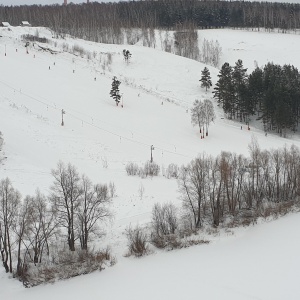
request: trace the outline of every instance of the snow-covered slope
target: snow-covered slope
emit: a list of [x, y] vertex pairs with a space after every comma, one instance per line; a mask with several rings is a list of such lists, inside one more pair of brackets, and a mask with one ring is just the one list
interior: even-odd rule
[[[125, 251], [125, 239], [122, 233], [127, 224], [145, 223], [149, 221], [153, 203], [170, 201], [180, 206], [176, 181], [161, 176], [151, 179], [127, 176], [125, 170], [126, 162], [133, 161], [141, 165], [150, 158], [150, 146], [154, 145], [154, 159], [163, 170], [171, 163], [187, 163], [201, 152], [217, 155], [223, 150], [247, 154], [252, 135], [256, 138], [262, 148], [273, 148], [293, 144], [300, 145], [297, 135], [286, 139], [270, 134], [266, 137], [258, 128], [251, 126], [251, 130], [241, 129], [241, 124], [225, 120], [221, 111], [216, 106], [218, 118], [210, 129], [209, 136], [202, 141], [197, 128], [192, 127], [188, 110], [195, 99], [211, 98], [211, 91], [206, 94], [199, 84], [200, 75], [204, 65], [198, 62], [156, 50], [137, 46], [106, 45], [71, 39], [52, 39], [51, 32], [46, 29], [38, 28], [40, 37], [45, 36], [54, 42], [47, 46], [59, 53], [53, 55], [31, 44], [28, 55], [20, 36], [27, 33], [36, 34], [36, 28], [0, 29], [0, 127], [5, 139], [4, 151], [6, 158], [0, 169], [0, 178], [9, 177], [15, 186], [24, 195], [33, 193], [37, 187], [47, 195], [52, 181], [50, 170], [55, 167], [58, 161], [70, 162], [95, 182], [108, 183], [114, 181], [118, 196], [114, 200], [115, 221], [108, 231], [107, 241], [118, 256], [119, 263], [112, 269], [100, 274], [95, 274], [60, 283], [54, 286], [40, 287], [26, 291], [18, 287], [18, 283], [8, 281], [1, 272], [0, 285], [4, 282], [8, 289], [0, 289], [0, 296], [10, 300], [20, 296], [27, 298], [54, 297], [61, 299], [72, 290], [72, 299], [80, 299], [85, 290], [91, 289], [91, 300], [104, 295], [106, 299], [139, 299], [172, 299], [192, 298], [219, 299], [220, 295], [226, 295], [225, 299], [282, 299], [285, 291], [288, 299], [295, 299], [300, 290], [294, 284], [295, 269], [291, 264], [300, 265], [296, 255], [300, 245], [299, 241], [288, 239], [290, 228], [298, 226], [297, 215], [275, 223], [251, 229], [239, 239], [230, 239], [211, 245], [170, 253], [158, 254], [138, 261], [122, 258]], [[300, 68], [300, 59], [294, 50], [300, 48], [300, 35], [227, 30], [205, 30], [199, 32], [200, 38], [218, 39], [223, 49], [222, 62], [229, 61], [232, 65], [239, 58], [243, 59], [245, 67], [253, 69], [255, 60], [260, 66], [270, 61], [281, 64], [290, 63]], [[109, 95], [113, 75], [122, 81], [120, 88], [123, 97], [123, 107], [117, 107]], [[78, 45], [91, 53], [90, 60], [61, 51], [67, 45]], [[132, 52], [132, 60], [128, 65], [123, 61], [122, 51], [124, 47]], [[278, 271], [282, 269], [285, 273], [280, 287], [276, 266], [281, 262]], [[209, 67], [215, 83], [219, 70]], [[66, 111], [64, 118], [65, 125], [61, 126], [61, 109]], [[142, 184], [145, 192], [141, 199], [138, 190]], [[147, 289], [147, 298], [140, 296]], [[282, 256], [282, 248], [287, 256]], [[271, 252], [273, 256], [266, 257]]]
[[270, 223], [250, 228], [237, 238], [228, 237], [213, 244], [157, 254], [140, 259], [121, 258], [115, 266], [104, 271], [78, 277], [52, 285], [40, 286], [29, 289], [24, 289], [21, 284], [13, 280], [9, 280], [1, 270], [0, 277], [1, 288], [0, 293], [1, 299], [48, 300], [55, 299], [71, 299], [78, 300], [83, 298], [94, 299], [112, 299], [137, 300], [170, 299], [179, 300], [186, 299], [195, 300], [201, 298], [208, 300], [250, 300], [254, 299], [273, 300], [299, 300], [300, 288], [298, 281], [298, 271], [300, 267], [299, 253], [300, 249], [299, 215], [295, 214]]

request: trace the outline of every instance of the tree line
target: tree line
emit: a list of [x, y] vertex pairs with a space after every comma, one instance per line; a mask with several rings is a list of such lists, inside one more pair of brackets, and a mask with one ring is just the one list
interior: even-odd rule
[[257, 120], [262, 120], [265, 132], [275, 130], [281, 135], [285, 135], [287, 130], [296, 131], [300, 120], [300, 78], [298, 69], [291, 65], [286, 65], [282, 66], [271, 63], [269, 63], [262, 68], [258, 67], [248, 76], [241, 60], [238, 60], [233, 68], [228, 63], [224, 63], [218, 75], [219, 78], [214, 91], [214, 96], [229, 118], [238, 119], [239, 121], [249, 123], [250, 116], [256, 116]]
[[248, 222], [260, 217], [264, 217], [285, 212], [295, 204], [299, 203], [300, 189], [300, 150], [294, 146], [273, 150], [261, 150], [256, 140], [252, 140], [249, 146], [250, 158], [228, 152], [223, 152], [216, 158], [203, 154], [193, 160], [187, 165], [181, 168], [178, 180], [183, 205], [185, 226], [192, 228], [200, 228], [205, 224], [210, 224], [217, 227], [222, 223], [226, 225], [230, 219], [238, 222]]
[[229, 228], [239, 226], [246, 226], [256, 223], [258, 218], [276, 218], [293, 211], [299, 211], [300, 197], [300, 149], [294, 146], [279, 149], [261, 150], [254, 137], [249, 145], [249, 157], [230, 152], [223, 151], [216, 158], [206, 154], [201, 154], [186, 165], [182, 166], [176, 173], [182, 206], [180, 208], [171, 203], [155, 204], [152, 209], [152, 217], [150, 225], [145, 228], [137, 226], [133, 229], [130, 225], [126, 231], [128, 242], [128, 255], [141, 256], [151, 252], [150, 243], [156, 247], [170, 250], [178, 248], [184, 248], [198, 244], [205, 244], [210, 242], [194, 234], [199, 231], [215, 228]]
[[[87, 176], [79, 174], [77, 170], [73, 165], [59, 162], [56, 169], [52, 169], [53, 182], [50, 195], [46, 196], [38, 190], [34, 196], [27, 196], [22, 199], [21, 195], [13, 186], [11, 181], [7, 178], [0, 181], [0, 248], [2, 264], [6, 272], [14, 273], [16, 277], [24, 279], [31, 264], [38, 265], [46, 261], [54, 261], [55, 252], [62, 249], [66, 252], [74, 252], [79, 249], [87, 253], [92, 237], [101, 235], [101, 223], [111, 218], [112, 214], [109, 208], [111, 197], [109, 187], [105, 184], [93, 184]], [[67, 247], [58, 246], [60, 239]]]
[[185, 27], [191, 24], [197, 28], [245, 27], [270, 29], [278, 28], [284, 30], [300, 28], [300, 4], [234, 1], [202, 1], [192, 0], [188, 1], [182, 0], [161, 0], [159, 1], [136, 1], [113, 3], [101, 3], [95, 2], [87, 4], [51, 5], [42, 6], [38, 5], [22, 6], [0, 6], [0, 19], [9, 22], [13, 25], [19, 25], [22, 20], [27, 20], [34, 26], [41, 26], [48, 27], [59, 33], [70, 34], [74, 36], [99, 42], [110, 39], [110, 42], [118, 43], [121, 35], [121, 28], [138, 28], [175, 29], [179, 27]]

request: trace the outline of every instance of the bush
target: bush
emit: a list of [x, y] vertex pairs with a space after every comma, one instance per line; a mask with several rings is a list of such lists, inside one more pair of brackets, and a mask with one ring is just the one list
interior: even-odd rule
[[147, 176], [158, 176], [158, 175], [160, 171], [160, 167], [155, 162], [151, 162], [149, 161], [145, 163], [143, 171], [144, 171], [144, 175]]
[[22, 39], [26, 41], [36, 42], [45, 43], [49, 43], [49, 40], [47, 38], [43, 37], [39, 37], [39, 36], [36, 32], [36, 35], [32, 35], [28, 34], [26, 35], [22, 35]]
[[105, 266], [112, 266], [116, 263], [116, 259], [112, 257], [110, 248], [97, 251], [91, 250], [82, 250], [74, 252], [64, 250], [58, 251], [52, 259], [52, 262], [37, 264], [38, 265], [30, 264], [26, 264], [26, 274], [20, 279], [26, 287], [32, 287], [44, 283], [52, 283], [57, 280], [66, 279], [77, 276], [90, 273], [97, 270], [101, 271], [105, 269]]
[[127, 175], [132, 176], [138, 175], [142, 178], [144, 178], [148, 176], [158, 176], [160, 171], [160, 167], [154, 162], [147, 161], [144, 166], [145, 167], [139, 167], [136, 163], [130, 162], [126, 165], [125, 170], [126, 168]]
[[179, 168], [175, 163], [174, 165], [173, 163], [169, 165], [166, 171], [166, 177], [169, 178], [178, 178], [179, 172]]
[[140, 257], [145, 255], [149, 253], [148, 238], [147, 234], [143, 231], [141, 227], [137, 226], [133, 229], [129, 226], [126, 230], [126, 234], [128, 241], [128, 252], [127, 256], [129, 256], [133, 255], [137, 257]]
[[125, 168], [128, 176], [129, 175], [130, 176], [134, 176], [138, 174], [139, 172], [139, 168], [137, 164], [132, 162], [131, 162], [127, 163], [127, 164]]
[[180, 239], [176, 234], [172, 234], [168, 235], [160, 236], [155, 233], [152, 233], [151, 236], [151, 243], [156, 247], [160, 249], [166, 249], [171, 250], [179, 248], [182, 248], [182, 243]]
[[162, 206], [158, 203], [153, 207], [152, 214], [152, 226], [151, 243], [158, 248], [166, 248], [172, 249], [181, 247], [181, 243], [176, 234], [177, 233], [178, 225], [177, 211], [176, 207], [172, 204], [166, 204]]
[[153, 230], [157, 235], [162, 236], [171, 234], [175, 234], [176, 231], [178, 227], [177, 209], [176, 208], [173, 204], [169, 203], [170, 204], [161, 205], [158, 203], [154, 205], [152, 212], [152, 226]]

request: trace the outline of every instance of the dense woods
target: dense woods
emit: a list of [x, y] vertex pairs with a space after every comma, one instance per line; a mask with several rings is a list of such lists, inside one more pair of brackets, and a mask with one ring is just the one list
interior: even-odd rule
[[300, 117], [299, 113], [300, 107], [300, 77], [298, 69], [290, 65], [286, 65], [282, 66], [271, 63], [269, 63], [262, 68], [258, 67], [248, 76], [241, 60], [238, 60], [233, 68], [228, 63], [224, 63], [218, 75], [219, 79], [214, 90], [214, 96], [229, 118], [240, 120], [238, 121], [249, 123], [250, 117], [255, 118], [263, 122], [265, 132], [271, 131], [275, 131], [284, 136], [288, 130], [296, 131], [299, 124]]
[[30, 6], [14, 6], [8, 7], [0, 6], [0, 20], [9, 22], [13, 25], [19, 25], [22, 20], [27, 20], [34, 26], [45, 26], [63, 34], [67, 33], [75, 36], [101, 42], [121, 43], [123, 38], [120, 28], [142, 28], [173, 29], [184, 28], [192, 24], [195, 28], [248, 27], [264, 28], [270, 30], [276, 28], [283, 30], [300, 28], [300, 4], [235, 1], [229, 2], [225, 1], [169, 0], [161, 0], [159, 1], [136, 1], [113, 3], [94, 3], [76, 5], [72, 4], [65, 6], [61, 5], [41, 6], [36, 5]]

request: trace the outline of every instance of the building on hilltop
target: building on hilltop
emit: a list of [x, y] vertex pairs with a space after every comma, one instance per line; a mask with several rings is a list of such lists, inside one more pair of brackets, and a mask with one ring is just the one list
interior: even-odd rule
[[27, 21], [22, 21], [21, 24], [21, 26], [25, 27], [29, 27], [32, 25]]
[[11, 25], [7, 22], [1, 22], [0, 25], [2, 27], [10, 27]]

